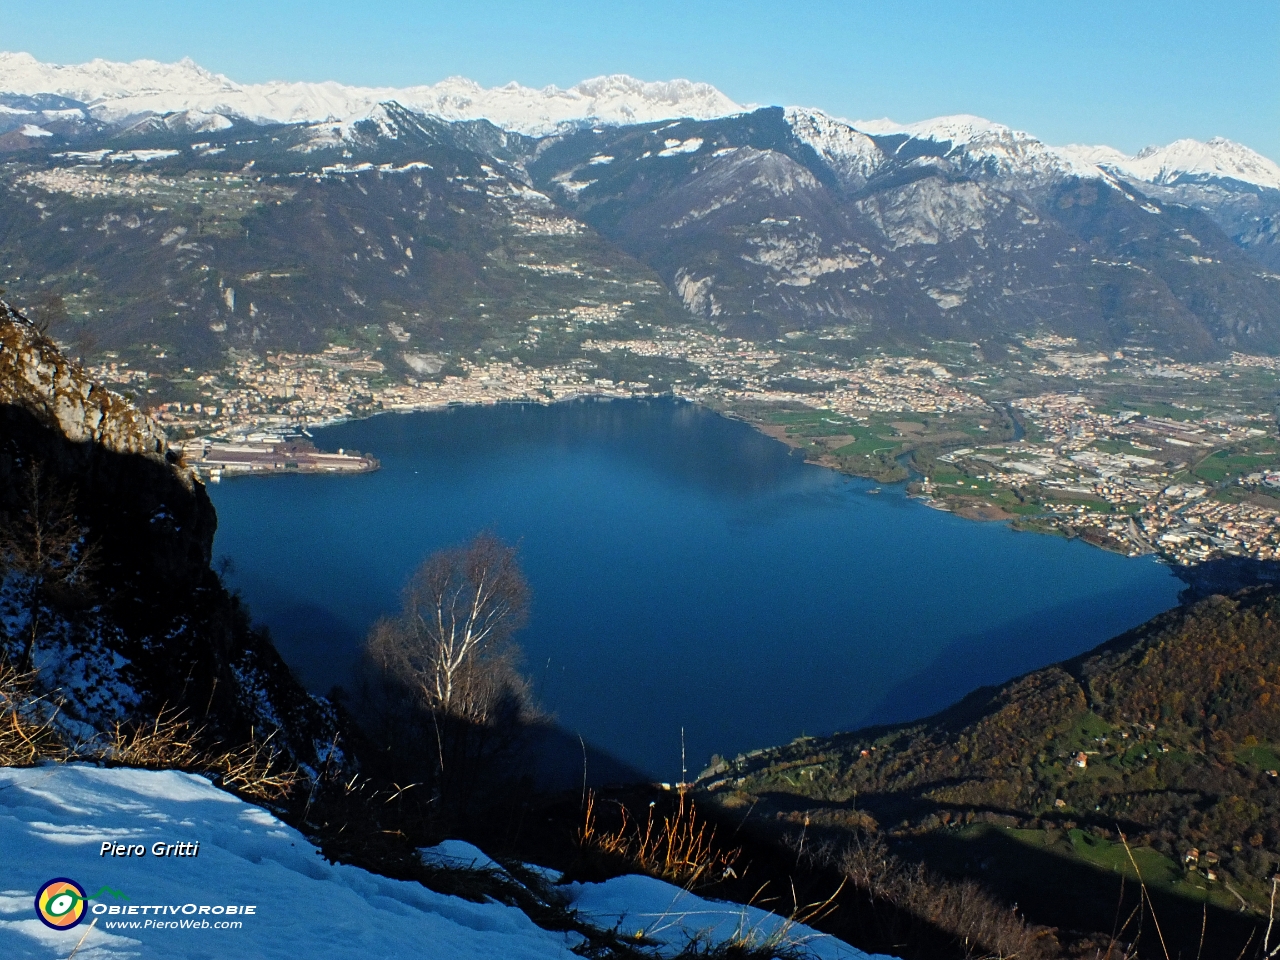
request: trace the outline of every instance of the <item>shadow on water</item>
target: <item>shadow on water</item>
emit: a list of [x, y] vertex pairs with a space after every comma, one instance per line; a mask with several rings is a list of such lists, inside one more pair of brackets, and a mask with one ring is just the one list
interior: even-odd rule
[[893, 686], [866, 718], [869, 725], [905, 722], [928, 716], [951, 705], [979, 687], [1000, 684], [1022, 674], [1082, 654], [1076, 637], [1087, 636], [1110, 638], [1133, 627], [1132, 618], [1125, 616], [1125, 602], [1128, 592], [1124, 589], [1095, 594], [1090, 603], [1070, 602], [1045, 607], [978, 633], [966, 635], [947, 645], [925, 666]]
[[294, 597], [281, 597], [268, 604], [254, 603], [255, 616], [272, 625], [272, 641], [303, 685], [314, 692], [324, 692], [331, 686], [351, 675], [364, 640], [364, 631], [346, 621], [334, 607]]
[[1280, 585], [1280, 561], [1255, 559], [1243, 557], [1222, 557], [1189, 567], [1173, 567], [1174, 574], [1188, 585], [1181, 595], [1182, 602], [1193, 602], [1213, 594], [1229, 594], [1248, 587]]

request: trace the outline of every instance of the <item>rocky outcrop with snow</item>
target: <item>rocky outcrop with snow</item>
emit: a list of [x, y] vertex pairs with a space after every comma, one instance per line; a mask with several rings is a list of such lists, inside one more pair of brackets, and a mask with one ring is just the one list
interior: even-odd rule
[[[24, 659], [30, 642], [39, 685], [69, 723], [65, 731], [77, 738], [93, 737], [119, 720], [142, 719], [169, 709], [207, 726], [211, 735], [232, 745], [276, 730], [276, 743], [297, 762], [313, 763], [336, 733], [333, 709], [303, 691], [268, 640], [251, 629], [247, 616], [210, 567], [217, 517], [202, 484], [168, 447], [160, 427], [133, 404], [95, 382], [23, 316], [0, 299], [0, 524], [42, 511], [73, 516], [78, 539], [97, 556], [81, 590], [67, 596], [38, 587], [29, 563], [0, 554], [0, 655]], [[30, 557], [29, 533], [19, 533], [21, 547]]]
[[973, 115], [953, 115], [907, 124], [899, 124], [888, 119], [855, 121], [851, 126], [867, 134], [884, 137], [899, 135], [918, 141], [929, 141], [941, 147], [941, 156], [955, 163], [962, 172], [1031, 185], [1059, 181], [1065, 178], [1100, 179], [1103, 175], [1097, 166], [1067, 151], [1048, 146], [1031, 134]]
[[864, 185], [886, 159], [885, 154], [871, 137], [848, 122], [834, 118], [817, 109], [791, 107], [785, 113], [787, 122], [798, 139], [812, 148], [836, 174], [845, 185], [856, 188]]

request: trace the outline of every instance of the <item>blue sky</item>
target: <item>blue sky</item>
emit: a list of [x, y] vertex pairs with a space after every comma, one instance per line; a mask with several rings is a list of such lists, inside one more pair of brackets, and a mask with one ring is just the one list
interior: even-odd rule
[[177, 3], [172, 0], [0, 0], [0, 47], [63, 63], [95, 58], [175, 60], [185, 55], [236, 80], [296, 79], [406, 85], [462, 74], [485, 84], [567, 85], [603, 73], [628, 73], [644, 79], [688, 78], [712, 83], [740, 102], [813, 105], [851, 119], [887, 116], [903, 121], [965, 111], [1029, 130], [1051, 143], [1107, 143], [1129, 151], [1183, 137], [1228, 136], [1280, 160], [1280, 2], [1265, 0], [1014, 2], [911, 0], [880, 2], [816, 0], [680, 0], [445, 3], [434, 0], [225, 0]]

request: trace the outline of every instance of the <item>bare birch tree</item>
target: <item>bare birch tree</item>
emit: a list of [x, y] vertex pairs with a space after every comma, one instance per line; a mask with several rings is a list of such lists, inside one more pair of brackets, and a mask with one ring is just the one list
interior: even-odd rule
[[529, 589], [517, 563], [516, 550], [489, 534], [481, 534], [468, 545], [432, 554], [415, 572], [405, 590], [401, 615], [380, 621], [372, 631], [366, 648], [371, 660], [391, 678], [413, 692], [420, 708], [480, 725], [492, 721], [496, 709], [521, 687], [512, 635], [526, 621]]
[[394, 776], [414, 778], [427, 787], [432, 817], [466, 816], [483, 784], [507, 775], [525, 725], [533, 717], [527, 685], [518, 670], [519, 650], [512, 636], [527, 618], [528, 586], [517, 564], [516, 550], [489, 534], [482, 534], [465, 546], [434, 553], [414, 573], [404, 591], [400, 614], [380, 620], [370, 632], [356, 681], [362, 726], [385, 748], [382, 757]]

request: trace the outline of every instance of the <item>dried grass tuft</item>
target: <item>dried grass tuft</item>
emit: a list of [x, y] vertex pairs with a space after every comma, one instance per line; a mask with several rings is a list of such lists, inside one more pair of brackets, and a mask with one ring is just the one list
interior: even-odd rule
[[94, 758], [125, 766], [153, 769], [174, 769], [215, 775], [222, 785], [244, 795], [260, 800], [279, 800], [288, 796], [303, 778], [297, 768], [285, 761], [282, 753], [270, 743], [272, 736], [260, 741], [255, 735], [248, 743], [232, 750], [220, 751], [207, 749], [205, 731], [184, 718], [181, 711], [162, 710], [152, 721], [138, 724], [116, 724], [105, 745], [98, 749]]
[[183, 719], [180, 711], [162, 710], [152, 721], [139, 723], [116, 723], [103, 746], [98, 752], [98, 758], [120, 765], [148, 769], [175, 769], [190, 770], [204, 765], [204, 753], [198, 742], [200, 731]]
[[34, 671], [20, 671], [5, 659], [0, 659], [0, 766], [31, 766], [43, 760], [65, 760], [70, 752], [52, 724], [57, 710], [44, 695], [35, 694]]
[[629, 861], [639, 871], [690, 888], [718, 881], [730, 874], [741, 854], [741, 848], [723, 849], [715, 844], [715, 829], [699, 818], [693, 802], [681, 791], [676, 809], [658, 820], [652, 805], [643, 829], [632, 819], [625, 805], [619, 804], [622, 821], [617, 830], [609, 831], [600, 828], [596, 818], [594, 792], [588, 792], [583, 826], [577, 839], [582, 847]]
[[265, 740], [254, 738], [247, 744], [235, 750], [222, 753], [214, 758], [213, 770], [219, 774], [222, 784], [242, 794], [261, 800], [280, 800], [290, 796], [304, 778], [298, 768], [285, 760], [283, 753], [270, 743], [273, 734]]

